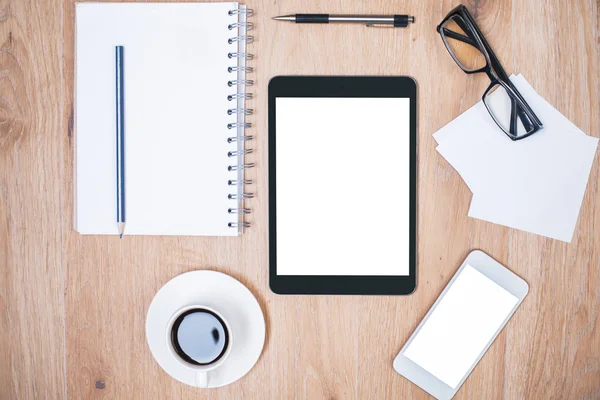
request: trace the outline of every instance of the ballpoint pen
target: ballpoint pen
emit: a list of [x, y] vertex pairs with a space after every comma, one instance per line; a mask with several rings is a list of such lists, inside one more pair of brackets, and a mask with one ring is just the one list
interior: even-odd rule
[[385, 26], [386, 27], [407, 27], [409, 23], [414, 23], [414, 17], [406, 15], [345, 15], [323, 14], [293, 14], [295, 15], [278, 16], [273, 18], [274, 20], [294, 22], [297, 23], [359, 23], [364, 24], [369, 27]]

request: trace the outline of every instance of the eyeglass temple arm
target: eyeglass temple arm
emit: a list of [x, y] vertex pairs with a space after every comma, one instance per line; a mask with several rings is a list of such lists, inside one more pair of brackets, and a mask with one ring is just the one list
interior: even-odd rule
[[[518, 122], [517, 117], [522, 121], [524, 128], [528, 131], [532, 126], [532, 122], [527, 115], [527, 112], [521, 108], [517, 102], [513, 97], [509, 95], [510, 100], [511, 104], [510, 119], [510, 127], [509, 131], [515, 135], [518, 133], [517, 122]], [[494, 83], [499, 81], [497, 77], [495, 77], [489, 69], [485, 71], [486, 74], [492, 82], [492, 85], [500, 83]], [[514, 85], [510, 81], [510, 88], [515, 91]], [[503, 80], [505, 84], [509, 85], [509, 83], [507, 83]], [[518, 96], [517, 92], [514, 94]]]
[[[519, 118], [527, 132], [534, 127], [533, 125], [526, 111], [527, 110], [522, 109], [514, 98], [510, 97], [511, 106], [510, 117], [510, 127], [509, 131], [516, 136], [518, 135], [518, 128], [517, 124]], [[519, 95], [516, 92], [515, 95]]]
[[526, 111], [520, 107], [515, 99], [511, 98], [511, 104], [510, 127], [510, 132], [514, 134], [514, 135], [518, 135], [518, 128], [517, 124], [519, 119], [520, 119], [526, 132], [529, 132], [534, 126], [534, 124], [529, 117]]
[[527, 133], [530, 128], [528, 118], [526, 118], [526, 114], [521, 110], [519, 108], [515, 100], [511, 98], [511, 104], [510, 127], [510, 131], [513, 135], [518, 136], [517, 117], [517, 111]]

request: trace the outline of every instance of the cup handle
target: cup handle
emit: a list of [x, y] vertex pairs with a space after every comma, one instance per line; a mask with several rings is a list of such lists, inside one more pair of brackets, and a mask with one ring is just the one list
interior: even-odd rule
[[208, 388], [208, 373], [204, 371], [197, 371], [195, 375], [195, 383], [196, 387], [203, 388]]

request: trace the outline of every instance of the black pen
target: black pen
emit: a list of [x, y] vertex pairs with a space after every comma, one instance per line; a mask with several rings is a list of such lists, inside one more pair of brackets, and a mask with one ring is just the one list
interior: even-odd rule
[[359, 23], [364, 24], [369, 27], [376, 27], [381, 26], [390, 27], [407, 27], [409, 23], [414, 23], [414, 16], [402, 15], [344, 15], [322, 14], [296, 14], [294, 15], [278, 16], [273, 18], [274, 20], [294, 22], [297, 23]]

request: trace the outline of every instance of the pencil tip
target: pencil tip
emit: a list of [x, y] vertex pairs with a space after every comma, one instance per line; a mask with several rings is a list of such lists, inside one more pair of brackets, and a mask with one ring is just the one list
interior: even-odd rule
[[121, 239], [124, 233], [125, 224], [124, 222], [120, 222], [116, 225], [118, 225], [118, 230], [119, 236]]

